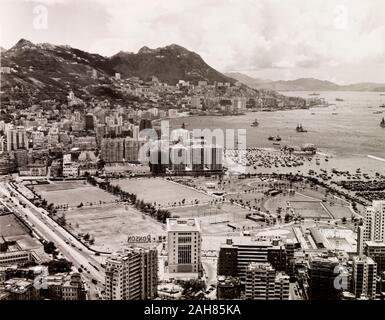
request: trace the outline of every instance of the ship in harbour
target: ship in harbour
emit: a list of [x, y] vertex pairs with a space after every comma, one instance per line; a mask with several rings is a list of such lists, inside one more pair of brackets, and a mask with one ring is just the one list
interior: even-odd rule
[[282, 138], [278, 135], [276, 137], [272, 136], [269, 136], [268, 139], [270, 141], [278, 141], [278, 142], [282, 140]]
[[256, 118], [255, 120], [251, 125], [252, 127], [256, 127], [259, 126], [259, 123]]
[[381, 128], [385, 128], [385, 120], [383, 117], [381, 123], [380, 121], [380, 126]]
[[308, 131], [304, 129], [302, 125], [303, 124], [298, 124], [296, 128], [296, 131], [299, 132], [304, 133]]

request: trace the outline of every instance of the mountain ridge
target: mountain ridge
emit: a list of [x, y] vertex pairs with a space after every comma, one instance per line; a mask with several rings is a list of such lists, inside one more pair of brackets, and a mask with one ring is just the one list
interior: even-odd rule
[[256, 89], [266, 89], [278, 91], [366, 91], [381, 92], [385, 91], [385, 84], [381, 83], [367, 82], [356, 83], [347, 85], [340, 85], [327, 80], [322, 80], [314, 78], [300, 78], [293, 80], [282, 80], [274, 81], [255, 78], [239, 73], [234, 72], [232, 73], [224, 73], [229, 76], [230, 75], [238, 81], [244, 83], [244, 84]]
[[48, 43], [35, 44], [25, 39], [21, 39], [9, 49], [1, 52], [2, 67], [11, 67], [12, 72], [4, 76], [2, 80], [2, 90], [15, 97], [19, 94], [25, 97], [37, 95], [42, 99], [49, 99], [54, 95], [64, 100], [70, 89], [79, 92], [93, 85], [108, 84], [109, 78], [120, 72], [122, 78], [137, 77], [143, 80], [151, 80], [152, 76], [156, 76], [160, 81], [170, 84], [175, 84], [180, 80], [197, 82], [203, 80], [209, 83], [218, 82], [229, 82], [235, 84], [235, 80], [224, 75], [207, 64], [198, 54], [178, 45], [174, 44], [154, 49], [143, 47], [136, 53], [125, 52], [121, 51], [110, 57], [84, 51], [65, 45], [56, 45]]

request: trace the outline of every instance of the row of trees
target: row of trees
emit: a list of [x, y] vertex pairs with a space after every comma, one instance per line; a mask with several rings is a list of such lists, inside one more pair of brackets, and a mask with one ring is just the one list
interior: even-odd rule
[[154, 204], [146, 202], [142, 200], [138, 199], [136, 194], [124, 191], [119, 185], [114, 185], [107, 181], [97, 181], [94, 177], [90, 176], [86, 179], [91, 185], [96, 186], [114, 195], [119, 197], [121, 201], [127, 201], [131, 203], [137, 209], [143, 213], [148, 215], [160, 222], [165, 223], [166, 221], [171, 215], [169, 211], [160, 208], [156, 208]]

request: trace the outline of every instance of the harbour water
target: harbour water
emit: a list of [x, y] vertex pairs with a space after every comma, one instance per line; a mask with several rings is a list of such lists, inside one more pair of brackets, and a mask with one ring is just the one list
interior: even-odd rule
[[[320, 156], [330, 156], [334, 160], [324, 165], [349, 170], [360, 168], [366, 171], [385, 173], [385, 129], [380, 127], [380, 121], [385, 115], [385, 108], [378, 107], [385, 103], [385, 97], [376, 92], [320, 92], [319, 98], [324, 98], [332, 105], [328, 107], [319, 107], [308, 109], [302, 109], [286, 111], [266, 112], [252, 112], [239, 116], [202, 116], [172, 119], [171, 124], [172, 128], [180, 127], [183, 122], [187, 123], [186, 129], [192, 129], [196, 128], [247, 129], [247, 147], [280, 148], [267, 138], [278, 135], [282, 138], [280, 146], [290, 145], [299, 146], [306, 143], [316, 144]], [[310, 98], [309, 92], [281, 92], [286, 95]], [[295, 130], [300, 123], [307, 132], [302, 133]], [[256, 117], [260, 123], [258, 127], [250, 126]], [[336, 101], [337, 98], [344, 101]]]

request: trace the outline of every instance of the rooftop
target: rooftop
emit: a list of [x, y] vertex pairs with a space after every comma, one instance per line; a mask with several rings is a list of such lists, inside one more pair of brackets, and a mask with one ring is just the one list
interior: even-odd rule
[[171, 218], [167, 219], [167, 231], [170, 232], [200, 232], [200, 225], [197, 219], [195, 218]]

